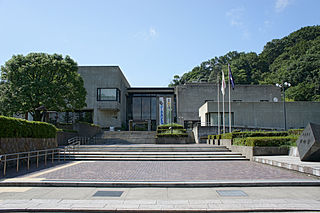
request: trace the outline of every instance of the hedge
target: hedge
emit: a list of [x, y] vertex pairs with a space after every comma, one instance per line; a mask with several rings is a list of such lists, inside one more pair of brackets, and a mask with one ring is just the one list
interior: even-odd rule
[[294, 146], [296, 141], [299, 138], [296, 136], [283, 136], [285, 137], [278, 136], [275, 136], [271, 137], [255, 137], [239, 138], [235, 140], [234, 139], [233, 145], [253, 146], [260, 146], [258, 147], [267, 146], [277, 146], [275, 147], [282, 146]]
[[56, 137], [56, 133], [57, 129], [54, 125], [42, 122], [34, 121], [29, 121], [22, 119], [14, 118], [10, 117], [0, 116], [0, 138], [52, 138]]
[[182, 125], [174, 123], [170, 124], [166, 124], [160, 125], [156, 128], [159, 129], [169, 129], [171, 127], [174, 129], [184, 129], [184, 127]]
[[[182, 125], [176, 124], [175, 123], [171, 124], [159, 125], [157, 128], [157, 136], [160, 137], [170, 136], [175, 137], [186, 137], [189, 135], [186, 133], [186, 129], [184, 129]], [[172, 128], [172, 129], [170, 128], [171, 126]]]

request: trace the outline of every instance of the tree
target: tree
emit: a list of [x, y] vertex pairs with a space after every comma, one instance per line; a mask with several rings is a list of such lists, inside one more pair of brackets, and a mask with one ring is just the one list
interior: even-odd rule
[[32, 115], [34, 120], [41, 120], [43, 116], [43, 111], [36, 109], [43, 108], [49, 110], [62, 111], [80, 109], [86, 106], [85, 102], [86, 92], [82, 78], [77, 72], [78, 68], [77, 63], [68, 56], [64, 57], [62, 55], [54, 54], [52, 55], [44, 53], [31, 53], [25, 56], [21, 55], [15, 55], [2, 66], [1, 67], [2, 73], [1, 78], [2, 80], [0, 96], [0, 110], [2, 114], [11, 114], [16, 113], [23, 114], [28, 112]]

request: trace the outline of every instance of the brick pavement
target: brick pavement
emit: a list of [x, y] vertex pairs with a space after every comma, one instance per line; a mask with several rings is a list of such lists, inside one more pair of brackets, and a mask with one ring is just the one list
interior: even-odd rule
[[26, 175], [49, 180], [72, 180], [79, 181], [83, 180], [98, 181], [192, 181], [225, 180], [271, 180], [275, 179], [280, 180], [287, 180], [316, 179], [316, 177], [284, 169], [258, 163], [246, 161], [188, 161], [190, 162], [182, 161], [95, 161], [84, 161], [77, 164], [59, 169], [59, 166], [50, 172], [51, 169], [43, 170], [47, 172], [37, 176], [37, 172]]

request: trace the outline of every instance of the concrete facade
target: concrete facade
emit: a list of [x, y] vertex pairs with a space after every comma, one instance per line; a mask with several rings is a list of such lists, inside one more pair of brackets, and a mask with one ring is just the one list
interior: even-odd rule
[[[180, 85], [175, 88], [176, 100], [177, 112], [177, 116], [178, 122], [182, 124], [186, 121], [200, 121], [199, 117], [199, 113], [198, 109], [207, 101], [217, 101], [218, 92], [218, 88], [217, 84], [211, 83], [188, 83], [184, 85]], [[281, 93], [280, 88], [272, 85], [236, 85], [236, 89], [231, 91], [231, 102], [271, 102], [276, 101], [281, 99]], [[225, 98], [227, 100], [229, 95], [227, 88]], [[222, 96], [219, 88], [220, 100], [222, 100]]]
[[[233, 114], [233, 118], [234, 122], [233, 125], [238, 126], [242, 126], [268, 128], [275, 128], [280, 129], [284, 128], [284, 117], [283, 102], [231, 102], [231, 111]], [[286, 102], [286, 112], [287, 128], [289, 129], [304, 128], [310, 122], [316, 123], [320, 123], [320, 102]], [[205, 125], [218, 125], [208, 121], [208, 114], [213, 113], [217, 113], [218, 103], [210, 101], [202, 105], [199, 110], [199, 115], [201, 118], [201, 122]], [[225, 105], [225, 112], [229, 113], [227, 102]], [[220, 114], [222, 111], [222, 103], [220, 103]]]
[[[126, 97], [127, 89], [130, 85], [123, 74], [121, 70], [118, 66], [78, 66], [78, 72], [84, 80], [84, 86], [87, 92], [86, 101], [87, 107], [82, 110], [93, 110], [93, 122], [103, 127], [120, 127], [126, 124]], [[120, 92], [120, 100], [114, 101], [99, 101], [97, 97], [99, 88], [103, 88], [118, 89]]]

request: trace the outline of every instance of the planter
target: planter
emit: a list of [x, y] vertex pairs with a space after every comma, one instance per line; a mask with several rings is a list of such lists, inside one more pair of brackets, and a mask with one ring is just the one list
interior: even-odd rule
[[187, 144], [187, 141], [188, 137], [179, 137], [165, 136], [161, 136], [163, 137], [158, 137], [156, 140], [156, 144]]

